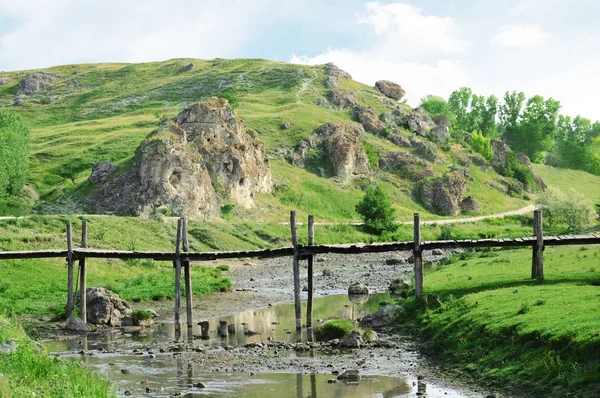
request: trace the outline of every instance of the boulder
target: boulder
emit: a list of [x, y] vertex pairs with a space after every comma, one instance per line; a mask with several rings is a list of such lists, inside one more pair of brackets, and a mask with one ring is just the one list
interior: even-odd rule
[[6, 85], [9, 81], [10, 80], [6, 77], [0, 77], [0, 86]]
[[414, 153], [418, 156], [430, 162], [441, 164], [445, 163], [444, 162], [442, 153], [439, 148], [435, 143], [429, 141], [425, 141], [417, 141], [414, 146]]
[[436, 126], [440, 127], [444, 126], [449, 128], [450, 126], [451, 128], [451, 122], [448, 116], [444, 115], [439, 115], [432, 119], [432, 120], [436, 125]]
[[92, 172], [88, 180], [92, 183], [99, 183], [104, 181], [108, 179], [116, 170], [116, 166], [112, 165], [109, 160], [105, 160], [102, 162], [95, 163], [92, 167]]
[[61, 76], [52, 73], [41, 71], [39, 71], [25, 78], [20, 81], [17, 90], [17, 95], [33, 95], [37, 93], [47, 87], [55, 83]]
[[375, 83], [375, 87], [384, 95], [395, 100], [400, 100], [404, 97], [405, 93], [401, 86], [396, 83], [386, 80], [380, 80]]
[[402, 104], [399, 104], [391, 110], [385, 111], [380, 115], [380, 119], [384, 124], [389, 126], [392, 130], [396, 130], [401, 127], [407, 127], [407, 119], [412, 111], [412, 109], [406, 105]]
[[359, 370], [346, 370], [346, 371], [338, 376], [337, 379], [341, 381], [345, 381], [356, 382], [360, 380]]
[[497, 139], [492, 139], [491, 142], [493, 157], [492, 164], [496, 167], [503, 168], [505, 164], [506, 158], [506, 154], [512, 150], [502, 141]]
[[313, 137], [307, 137], [298, 142], [294, 151], [288, 158], [291, 164], [295, 165], [295, 166], [304, 168], [308, 159], [309, 152], [314, 149], [318, 148], [322, 142], [320, 139]]
[[0, 344], [0, 355], [6, 355], [11, 354], [17, 351], [18, 347], [18, 341], [15, 339], [9, 339]]
[[132, 311], [131, 305], [123, 300], [116, 294], [104, 288], [89, 288], [86, 290], [87, 308], [87, 322], [93, 324], [100, 325], [121, 326], [121, 318]]
[[66, 329], [70, 331], [81, 332], [86, 332], [88, 331], [87, 327], [83, 321], [80, 318], [72, 316], [67, 319], [65, 326], [65, 330]]
[[109, 179], [100, 191], [91, 196], [89, 204], [97, 211], [137, 216], [142, 215], [147, 216], [158, 213], [202, 219], [206, 219], [219, 215], [222, 202], [232, 202], [242, 208], [254, 207], [254, 194], [270, 192], [272, 183], [266, 151], [254, 130], [246, 130], [243, 120], [239, 119], [226, 100], [214, 98], [209, 101], [190, 105], [173, 119], [164, 121], [137, 149], [130, 169], [118, 177]]
[[428, 112], [424, 109], [419, 107], [413, 110], [408, 117], [408, 127], [410, 131], [424, 137], [434, 128], [436, 127], [436, 125], [429, 116]]
[[328, 88], [334, 88], [339, 86], [339, 79], [351, 79], [351, 75], [346, 72], [342, 70], [333, 63], [326, 63], [325, 66], [325, 71], [327, 75], [325, 86]]
[[406, 261], [404, 259], [400, 258], [389, 258], [385, 260], [386, 265], [397, 265], [404, 264]]
[[285, 121], [281, 126], [281, 129], [286, 130], [290, 128], [291, 127], [291, 123], [289, 121]]
[[360, 320], [359, 325], [364, 328], [379, 329], [386, 327], [393, 326], [394, 322], [399, 318], [404, 311], [404, 307], [397, 305], [387, 305], [372, 313], [367, 315]]
[[359, 107], [357, 110], [357, 117], [359, 121], [364, 127], [365, 130], [372, 133], [377, 134], [381, 133], [385, 130], [385, 126], [381, 120], [376, 115], [371, 107]]
[[547, 185], [539, 175], [535, 175], [535, 179], [536, 183], [541, 190], [544, 191], [547, 189]]
[[389, 136], [389, 140], [395, 144], [406, 148], [410, 148], [412, 145], [409, 139], [400, 135], [401, 134], [392, 134]]
[[368, 295], [369, 294], [369, 290], [367, 286], [359, 282], [354, 283], [348, 287], [348, 294], [351, 295], [357, 294], [364, 295]]
[[332, 90], [330, 94], [330, 101], [335, 105], [343, 107], [353, 106], [358, 104], [358, 97], [356, 93], [352, 90]]
[[531, 168], [531, 162], [528, 156], [523, 153], [517, 153], [516, 156], [517, 161], [521, 164], [527, 166], [525, 167]]
[[431, 130], [435, 135], [439, 142], [445, 142], [450, 136], [451, 135], [450, 130], [448, 126], [436, 126]]
[[467, 188], [467, 170], [456, 170], [447, 173], [441, 177], [434, 178], [424, 182], [420, 188], [419, 197], [424, 206], [431, 211], [441, 215], [457, 215], [460, 211], [460, 204], [463, 198], [463, 195]]
[[403, 279], [399, 278], [395, 278], [389, 285], [388, 290], [390, 294], [406, 298], [409, 294], [411, 287], [410, 283]]
[[482, 206], [471, 196], [467, 196], [467, 197], [463, 199], [460, 203], [460, 205], [461, 213], [465, 214], [474, 213], [480, 213], [482, 210]]
[[363, 337], [363, 331], [359, 329], [356, 329], [351, 332], [349, 336], [340, 342], [340, 347], [347, 348], [359, 348], [364, 344]]
[[195, 67], [194, 63], [190, 63], [181, 68], [181, 72], [185, 73], [186, 72], [193, 70]]
[[431, 166], [425, 162], [415, 157], [411, 153], [400, 151], [395, 151], [382, 154], [379, 160], [379, 167], [384, 170], [386, 170], [398, 175], [403, 178], [407, 178], [414, 182], [419, 181], [424, 178], [429, 177], [433, 175], [433, 170]]

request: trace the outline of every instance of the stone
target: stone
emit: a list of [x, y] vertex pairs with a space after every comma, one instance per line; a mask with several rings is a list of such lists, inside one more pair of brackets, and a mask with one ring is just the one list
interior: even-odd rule
[[30, 96], [39, 92], [45, 88], [53, 84], [62, 77], [60, 76], [49, 72], [39, 71], [21, 80], [17, 88], [17, 96], [24, 95]]
[[465, 214], [474, 213], [480, 213], [482, 210], [482, 206], [471, 196], [466, 196], [460, 203], [460, 205], [461, 213]]
[[493, 157], [492, 163], [495, 167], [502, 168], [504, 167], [506, 159], [506, 153], [513, 151], [503, 141], [496, 139], [492, 139], [491, 142]]
[[398, 265], [406, 263], [404, 262], [406, 261], [400, 258], [389, 258], [385, 260], [386, 265]]
[[190, 63], [183, 67], [182, 67], [181, 71], [184, 73], [190, 71], [194, 69], [195, 67], [194, 63]]
[[18, 347], [18, 341], [15, 339], [9, 339], [0, 344], [0, 355], [6, 355], [11, 354], [17, 351]]
[[330, 94], [330, 100], [332, 104], [343, 107], [353, 106], [358, 104], [358, 97], [356, 93], [352, 90], [332, 90]]
[[375, 87], [383, 94], [388, 97], [398, 101], [402, 99], [405, 94], [405, 90], [401, 86], [396, 83], [386, 80], [380, 80], [375, 83]]
[[88, 180], [92, 183], [99, 183], [104, 181], [108, 179], [116, 170], [116, 166], [112, 165], [109, 160], [105, 160], [102, 162], [95, 163], [92, 167], [92, 172]]
[[443, 156], [439, 148], [435, 143], [428, 141], [421, 140], [423, 141], [417, 141], [414, 147], [414, 153], [418, 156], [430, 162], [435, 163], [442, 164], [444, 163]]
[[419, 198], [422, 204], [429, 210], [441, 215], [457, 215], [460, 211], [460, 204], [468, 185], [467, 178], [467, 170], [456, 170], [447, 173], [442, 176], [425, 181], [421, 186], [419, 192]]
[[334, 275], [334, 273], [331, 269], [325, 268], [327, 269], [323, 269], [322, 274], [323, 276], [327, 276], [330, 277]]
[[183, 216], [204, 220], [220, 215], [221, 204], [231, 202], [244, 209], [255, 207], [254, 194], [271, 192], [272, 180], [266, 151], [254, 130], [247, 130], [242, 119], [238, 118], [226, 99], [213, 98], [209, 101], [189, 105], [173, 119], [164, 122], [142, 142], [136, 151], [131, 168], [118, 177], [109, 179], [100, 190], [90, 197], [89, 204], [96, 211], [134, 216], [150, 216], [158, 213], [173, 216]]
[[337, 381], [339, 380], [335, 379], [331, 378], [333, 379], [329, 379], [328, 378], [327, 383], [332, 384], [339, 382]]
[[439, 115], [432, 119], [432, 120], [436, 125], [436, 126], [440, 127], [444, 126], [447, 127], [451, 127], [451, 121], [448, 116], [444, 115]]
[[428, 112], [424, 109], [419, 107], [413, 110], [408, 117], [408, 127], [410, 131], [424, 137], [434, 128], [436, 127], [436, 125], [429, 116]]
[[87, 322], [92, 324], [101, 325], [120, 326], [122, 322], [121, 320], [124, 316], [132, 311], [131, 305], [123, 300], [116, 294], [105, 288], [89, 288], [86, 290], [87, 308]]
[[547, 185], [539, 175], [534, 175], [536, 183], [541, 190], [544, 191], [547, 189]]
[[323, 147], [327, 155], [332, 167], [333, 174], [343, 182], [348, 182], [356, 178], [369, 176], [371, 173], [371, 167], [365, 150], [361, 143], [361, 130], [352, 124], [348, 123], [342, 123], [343, 130], [338, 133], [331, 135], [324, 140]]
[[405, 280], [401, 278], [396, 278], [389, 284], [388, 291], [393, 295], [399, 296], [404, 298], [408, 297], [411, 287], [410, 283]]
[[517, 161], [521, 164], [531, 169], [531, 162], [528, 156], [523, 153], [517, 153], [516, 156]]
[[360, 379], [360, 377], [359, 370], [349, 369], [351, 370], [347, 370], [343, 373], [341, 374], [336, 378], [340, 381], [349, 381], [353, 382], [361, 380]]
[[9, 80], [7, 77], [0, 77], [0, 86], [2, 86], [8, 84]]
[[445, 142], [450, 136], [451, 135], [450, 130], [448, 126], [436, 126], [431, 130], [435, 135], [438, 141], [443, 142]]
[[385, 131], [385, 126], [381, 120], [377, 116], [371, 107], [360, 107], [356, 109], [357, 117], [359, 121], [363, 126], [365, 130], [374, 134], [379, 134]]
[[347, 348], [360, 348], [364, 343], [363, 338], [363, 334], [362, 330], [358, 329], [354, 329], [347, 338], [343, 339], [340, 343], [340, 347]]
[[339, 79], [352, 79], [351, 75], [346, 72], [342, 70], [333, 63], [326, 63], [325, 66], [325, 71], [327, 76], [325, 84], [326, 88], [334, 88], [339, 86]]
[[404, 311], [404, 307], [397, 305], [387, 305], [374, 312], [363, 317], [359, 322], [360, 327], [364, 328], [379, 329], [386, 327], [393, 326], [393, 323], [401, 316]]
[[87, 326], [85, 324], [81, 319], [77, 317], [72, 316], [67, 319], [67, 320], [65, 324], [65, 329], [70, 330], [68, 331], [83, 332], [87, 332], [88, 330]]
[[286, 121], [281, 125], [281, 129], [286, 130], [290, 128], [291, 126], [291, 125], [290, 121]]
[[432, 255], [436, 256], [440, 256], [444, 255], [444, 251], [441, 249], [433, 249], [431, 252]]
[[363, 295], [365, 294], [369, 294], [369, 290], [367, 286], [359, 282], [355, 282], [348, 287], [348, 294], [352, 295], [355, 294], [359, 294]]
[[193, 387], [202, 389], [207, 387], [208, 386], [207, 383], [203, 382], [197, 382], [199, 383], [195, 383], [194, 382]]
[[304, 168], [306, 165], [310, 151], [319, 148], [323, 140], [310, 136], [299, 141], [295, 148], [293, 153], [289, 157], [290, 163], [298, 167]]
[[407, 178], [412, 181], [416, 182], [433, 175], [433, 169], [430, 165], [407, 152], [399, 151], [384, 153], [379, 160], [379, 167], [384, 170], [397, 174], [403, 178]]
[[389, 140], [395, 144], [406, 148], [410, 148], [412, 145], [409, 139], [400, 135], [401, 134], [392, 134], [389, 136]]

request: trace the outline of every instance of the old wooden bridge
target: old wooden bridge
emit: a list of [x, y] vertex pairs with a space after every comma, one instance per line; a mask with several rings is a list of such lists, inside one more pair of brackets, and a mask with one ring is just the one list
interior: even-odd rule
[[600, 234], [543, 236], [542, 219], [542, 210], [535, 210], [533, 236], [505, 239], [454, 240], [423, 241], [421, 239], [419, 214], [414, 213], [414, 237], [412, 241], [396, 242], [314, 245], [314, 216], [308, 216], [308, 245], [299, 245], [296, 224], [296, 212], [292, 211], [290, 215], [292, 246], [280, 248], [248, 251], [198, 252], [189, 251], [186, 219], [179, 219], [178, 224], [175, 251], [171, 252], [155, 251], [135, 251], [109, 250], [88, 248], [87, 239], [87, 221], [82, 221], [82, 247], [74, 249], [72, 241], [72, 226], [69, 222], [66, 229], [67, 241], [66, 249], [29, 251], [10, 251], [0, 252], [0, 260], [42, 258], [66, 258], [68, 267], [68, 284], [67, 317], [71, 316], [74, 304], [73, 281], [74, 264], [78, 260], [80, 291], [80, 313], [82, 320], [86, 322], [86, 259], [92, 258], [119, 259], [148, 259], [173, 262], [175, 273], [175, 303], [174, 320], [176, 329], [180, 329], [181, 287], [181, 272], [183, 268], [186, 297], [187, 327], [193, 327], [192, 305], [191, 262], [241, 258], [270, 258], [291, 256], [293, 260], [294, 289], [296, 324], [297, 329], [302, 328], [300, 298], [300, 260], [308, 260], [308, 294], [306, 326], [310, 327], [312, 323], [313, 291], [313, 259], [315, 255], [329, 253], [349, 254], [412, 251], [415, 259], [414, 269], [415, 277], [415, 297], [421, 297], [423, 290], [423, 269], [422, 252], [426, 250], [468, 248], [478, 249], [496, 247], [516, 248], [521, 247], [532, 247], [532, 256], [531, 277], [544, 281], [543, 252], [545, 246], [576, 245], [587, 245], [600, 244]]

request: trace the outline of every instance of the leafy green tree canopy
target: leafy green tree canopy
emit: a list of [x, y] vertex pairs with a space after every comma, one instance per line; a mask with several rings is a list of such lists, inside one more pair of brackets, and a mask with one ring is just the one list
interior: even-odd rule
[[25, 183], [28, 170], [29, 152], [28, 148], [29, 142], [29, 132], [20, 116], [14, 114], [5, 109], [0, 109], [0, 197], [17, 194], [23, 187]]
[[379, 187], [373, 188], [371, 187], [366, 190], [365, 195], [361, 201], [356, 206], [356, 210], [361, 216], [366, 227], [378, 235], [384, 232], [392, 232], [398, 229], [398, 225], [394, 223], [395, 211], [387, 194]]

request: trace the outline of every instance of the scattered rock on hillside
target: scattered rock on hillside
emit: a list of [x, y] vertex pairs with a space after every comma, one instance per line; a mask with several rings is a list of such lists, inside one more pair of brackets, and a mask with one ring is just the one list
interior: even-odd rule
[[364, 334], [363, 331], [359, 329], [354, 329], [347, 338], [343, 339], [340, 343], [340, 347], [347, 348], [359, 348], [364, 344], [363, 337]]
[[390, 81], [384, 80], [380, 80], [375, 83], [376, 88], [384, 95], [395, 100], [400, 100], [404, 97], [405, 93], [401, 86], [396, 83]]
[[496, 139], [492, 139], [491, 142], [493, 157], [492, 164], [496, 167], [503, 168], [505, 164], [506, 158], [507, 153], [513, 151], [503, 141]]
[[369, 290], [367, 286], [359, 282], [355, 282], [348, 287], [348, 294], [353, 295], [367, 295], [369, 294]]
[[350, 90], [332, 90], [330, 94], [330, 101], [335, 105], [343, 107], [352, 106], [358, 104], [358, 96], [354, 91]]
[[462, 200], [460, 204], [461, 213], [465, 214], [474, 213], [479, 213], [482, 211], [482, 207], [472, 196], [468, 196]]
[[97, 183], [105, 181], [109, 177], [116, 171], [116, 166], [112, 165], [109, 160], [105, 160], [102, 162], [98, 162], [92, 166], [92, 172], [88, 180], [92, 183]]
[[56, 82], [61, 76], [52, 73], [41, 71], [39, 71], [27, 77], [20, 81], [17, 91], [17, 95], [33, 95]]
[[326, 152], [333, 169], [334, 175], [338, 177], [345, 182], [349, 181], [357, 177], [366, 176], [370, 174], [371, 170], [368, 158], [364, 148], [360, 140], [362, 127], [359, 129], [355, 123], [341, 123], [337, 125], [343, 130], [329, 136], [324, 142], [323, 147]]
[[9, 81], [9, 79], [5, 77], [0, 77], [0, 86], [6, 85]]
[[123, 300], [116, 294], [105, 288], [89, 288], [86, 290], [87, 308], [87, 322], [93, 324], [100, 325], [121, 326], [121, 320], [124, 316], [132, 311], [131, 305]]
[[67, 319], [67, 320], [65, 324], [65, 329], [72, 331], [79, 332], [86, 332], [88, 331], [87, 327], [83, 321], [80, 318], [72, 316]]
[[190, 63], [183, 67], [182, 67], [181, 71], [184, 73], [190, 71], [194, 69], [195, 67], [194, 63]]
[[289, 156], [289, 160], [294, 166], [305, 168], [306, 164], [310, 150], [318, 148], [321, 144], [321, 140], [311, 136], [309, 136], [299, 141], [296, 147], [294, 152]]
[[356, 111], [358, 120], [364, 127], [366, 131], [376, 134], [382, 133], [385, 129], [385, 126], [381, 120], [376, 115], [371, 107], [359, 107]]
[[416, 182], [421, 180], [434, 174], [432, 167], [428, 164], [409, 153], [401, 151], [395, 151], [383, 154], [380, 158], [379, 163], [380, 168], [399, 175], [404, 178], [407, 178], [411, 181]]
[[389, 140], [395, 144], [406, 148], [410, 148], [412, 145], [409, 139], [400, 135], [401, 134], [392, 134], [389, 136]]
[[352, 79], [351, 75], [346, 72], [342, 70], [333, 63], [326, 63], [325, 67], [327, 75], [326, 83], [325, 84], [327, 88], [333, 88], [338, 87], [340, 83], [339, 80], [344, 78], [347, 79]]
[[242, 120], [237, 117], [226, 100], [214, 98], [207, 102], [193, 104], [185, 109], [172, 120], [166, 121], [145, 140], [136, 150], [131, 169], [122, 175], [106, 182], [102, 189], [89, 199], [94, 209], [126, 215], [151, 215], [157, 213], [205, 219], [218, 215], [221, 203], [226, 200], [245, 208], [254, 206], [254, 193], [269, 192], [271, 188], [271, 175], [264, 146], [258, 141], [256, 132], [247, 130]]
[[523, 153], [517, 153], [516, 156], [517, 161], [521, 164], [527, 166], [525, 167], [531, 168], [531, 162], [528, 156]]
[[428, 141], [417, 141], [414, 146], [414, 153], [418, 156], [428, 161], [435, 163], [442, 164], [444, 163], [443, 156], [437, 145], [435, 143]]
[[455, 170], [444, 175], [424, 182], [420, 189], [420, 201], [430, 210], [441, 215], [457, 215], [460, 211], [460, 203], [463, 199], [463, 195], [467, 187], [467, 170]]
[[408, 117], [408, 126], [409, 130], [421, 136], [426, 136], [436, 125], [429, 116], [428, 112], [424, 109], [419, 107], [414, 109]]
[[291, 126], [291, 125], [290, 121], [286, 121], [281, 125], [281, 129], [286, 130], [290, 128]]
[[436, 126], [431, 130], [436, 136], [439, 141], [443, 142], [450, 137], [450, 124], [451, 126], [450, 119], [444, 115], [440, 115], [433, 119]]
[[467, 155], [470, 160], [476, 165], [480, 167], [485, 171], [489, 170], [490, 168], [490, 164], [487, 159], [484, 158], [484, 157], [477, 153], [473, 153]]
[[445, 115], [439, 115], [432, 119], [432, 120], [436, 125], [437, 126], [442, 126], [451, 127], [451, 122], [449, 117]]
[[400, 278], [396, 278], [389, 284], [388, 291], [393, 295], [399, 296], [404, 298], [408, 297], [411, 287], [410, 283], [405, 280]]

